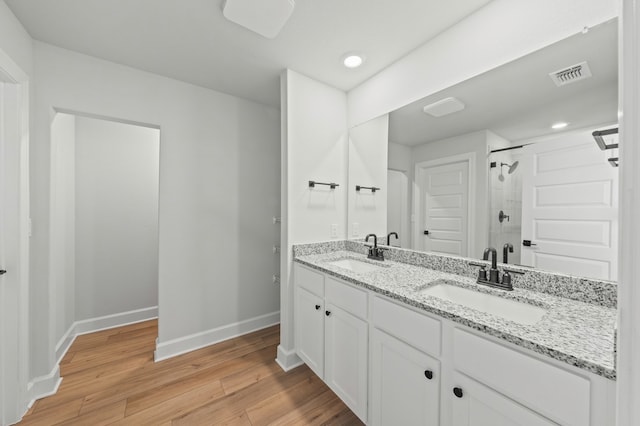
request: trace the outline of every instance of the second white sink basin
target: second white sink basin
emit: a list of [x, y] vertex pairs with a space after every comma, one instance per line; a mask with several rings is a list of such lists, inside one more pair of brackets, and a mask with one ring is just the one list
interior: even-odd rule
[[349, 270], [358, 273], [365, 273], [369, 272], [378, 271], [386, 267], [380, 264], [380, 266], [365, 262], [354, 259], [347, 258], [334, 261], [327, 263], [330, 265]]
[[540, 307], [517, 301], [500, 297], [467, 289], [453, 285], [443, 284], [438, 284], [421, 291], [422, 295], [432, 296], [474, 309], [495, 315], [511, 321], [526, 325], [531, 325], [535, 324], [546, 314], [546, 310]]

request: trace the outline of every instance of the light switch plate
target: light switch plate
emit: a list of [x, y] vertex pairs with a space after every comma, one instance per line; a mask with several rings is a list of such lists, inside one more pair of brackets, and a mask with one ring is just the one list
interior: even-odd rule
[[331, 238], [337, 238], [338, 234], [338, 225], [336, 224], [331, 224], [331, 228], [330, 235], [331, 233]]

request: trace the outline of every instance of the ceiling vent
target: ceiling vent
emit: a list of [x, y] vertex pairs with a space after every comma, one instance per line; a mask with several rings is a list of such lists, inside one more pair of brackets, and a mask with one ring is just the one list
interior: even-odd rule
[[588, 78], [592, 76], [592, 74], [588, 65], [587, 62], [581, 62], [581, 63], [568, 67], [564, 69], [553, 72], [549, 74], [550, 77], [558, 87], [575, 82]]
[[463, 110], [466, 105], [459, 100], [453, 97], [449, 97], [428, 105], [423, 108], [423, 112], [430, 115], [434, 117], [440, 117], [456, 112]]
[[272, 39], [276, 37], [292, 14], [295, 6], [295, 0], [226, 0], [223, 6], [223, 14], [225, 18], [254, 32], [266, 38]]

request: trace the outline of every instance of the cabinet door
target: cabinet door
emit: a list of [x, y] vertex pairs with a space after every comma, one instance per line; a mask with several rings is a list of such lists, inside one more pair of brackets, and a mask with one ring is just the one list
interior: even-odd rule
[[323, 299], [298, 286], [297, 291], [295, 311], [296, 312], [295, 325], [296, 349], [298, 356], [321, 378], [323, 378], [324, 370], [324, 304]]
[[557, 424], [522, 406], [493, 390], [455, 371], [453, 376], [456, 393], [454, 393], [454, 389], [444, 390], [445, 394], [452, 398], [452, 416], [453, 426], [511, 426], [515, 425], [530, 426], [547, 426]]
[[402, 425], [439, 426], [439, 410], [440, 376], [439, 361], [395, 338], [375, 328], [372, 334], [372, 378], [372, 401], [372, 425]]
[[368, 365], [367, 361], [368, 333], [368, 323], [333, 305], [328, 302], [325, 311], [326, 318], [325, 325], [325, 382], [362, 421], [366, 423], [367, 411], [367, 383]]

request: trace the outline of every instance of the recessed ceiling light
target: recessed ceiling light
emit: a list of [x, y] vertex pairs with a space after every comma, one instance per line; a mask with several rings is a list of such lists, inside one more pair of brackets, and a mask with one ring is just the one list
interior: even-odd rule
[[558, 123], [554, 123], [551, 127], [552, 129], [557, 130], [562, 129], [568, 126], [569, 123], [565, 122], [556, 122]]
[[355, 53], [349, 53], [343, 56], [343, 63], [345, 67], [350, 68], [356, 68], [360, 66], [361, 66], [364, 61], [364, 57], [362, 55]]

